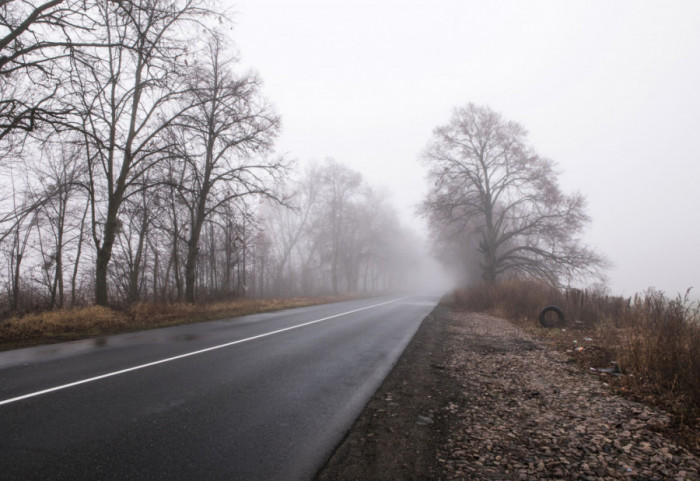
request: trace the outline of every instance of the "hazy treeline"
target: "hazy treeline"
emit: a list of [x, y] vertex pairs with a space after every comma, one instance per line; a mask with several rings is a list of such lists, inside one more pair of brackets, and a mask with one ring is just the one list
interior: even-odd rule
[[262, 271], [269, 277], [267, 285], [274, 295], [299, 295], [309, 293], [373, 292], [410, 287], [409, 282], [425, 268], [420, 239], [411, 231], [401, 226], [386, 194], [366, 183], [360, 174], [333, 160], [328, 160], [321, 164], [310, 164], [298, 179], [288, 185], [291, 193], [290, 208], [268, 200], [261, 212], [266, 258], [271, 262], [269, 268]]
[[[280, 119], [261, 93], [261, 81], [254, 73], [241, 70], [222, 30], [229, 21], [210, 4], [199, 0], [126, 0], [118, 2], [55, 0], [48, 2], [3, 2], [0, 6], [0, 258], [2, 291], [0, 311], [18, 311], [86, 304], [189, 301], [244, 295], [257, 296], [375, 291], [393, 286], [399, 275], [397, 259], [416, 254], [384, 197], [367, 186], [359, 174], [332, 160], [295, 175], [288, 160], [274, 154], [273, 147], [280, 128]], [[397, 248], [397, 238], [409, 247]]]

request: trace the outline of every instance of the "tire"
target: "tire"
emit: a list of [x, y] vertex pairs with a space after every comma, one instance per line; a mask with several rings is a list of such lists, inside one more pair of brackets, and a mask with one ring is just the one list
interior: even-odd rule
[[[565, 318], [563, 311], [558, 307], [554, 305], [548, 305], [541, 310], [539, 317], [540, 322], [544, 327], [549, 328], [561, 326], [564, 322]], [[553, 322], [551, 319], [551, 315], [548, 320], [547, 313], [554, 312], [557, 316], [557, 320]]]

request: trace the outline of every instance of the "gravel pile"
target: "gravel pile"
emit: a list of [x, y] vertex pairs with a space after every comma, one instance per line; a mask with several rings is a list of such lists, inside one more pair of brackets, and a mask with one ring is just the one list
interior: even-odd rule
[[633, 402], [610, 393], [601, 376], [583, 373], [568, 362], [564, 354], [544, 347], [522, 330], [502, 319], [474, 313], [453, 313], [448, 330], [462, 340], [461, 346], [451, 348], [445, 370], [461, 387], [461, 394], [446, 406], [443, 414], [450, 422], [446, 445], [438, 448], [438, 461], [444, 468], [444, 479], [516, 480], [553, 479], [597, 480], [618, 479], [641, 480], [700, 480], [700, 459], [662, 436], [659, 431], [670, 422], [667, 416], [651, 407]]

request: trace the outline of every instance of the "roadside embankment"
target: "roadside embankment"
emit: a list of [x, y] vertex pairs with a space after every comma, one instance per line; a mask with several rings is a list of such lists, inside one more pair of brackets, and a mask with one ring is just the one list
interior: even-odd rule
[[147, 329], [227, 318], [354, 299], [360, 296], [326, 296], [322, 297], [275, 299], [237, 299], [232, 301], [203, 304], [174, 303], [170, 304], [138, 303], [124, 309], [116, 309], [99, 306], [91, 306], [32, 313], [22, 316], [15, 316], [0, 320], [0, 350], [108, 335]]

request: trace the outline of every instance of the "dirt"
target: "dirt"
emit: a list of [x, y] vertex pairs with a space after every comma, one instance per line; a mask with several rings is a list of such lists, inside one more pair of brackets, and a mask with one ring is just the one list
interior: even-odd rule
[[639, 480], [700, 480], [700, 458], [668, 437], [670, 418], [662, 409], [616, 395], [609, 383], [616, 374], [587, 371], [571, 361], [571, 356], [502, 319], [481, 314], [452, 312], [441, 305], [425, 320], [393, 370], [372, 398], [344, 440], [317, 476], [318, 480], [440, 480], [464, 479], [507, 480], [561, 479], [592, 480], [622, 479]]
[[452, 349], [458, 346], [458, 340], [448, 332], [450, 324], [447, 308], [438, 307], [423, 322], [392, 371], [371, 399], [345, 439], [317, 477], [317, 481], [344, 480], [420, 480], [439, 479], [442, 467], [437, 458], [437, 451], [449, 434], [448, 418], [444, 415], [443, 407], [448, 403], [458, 398], [459, 384], [447, 371]]

